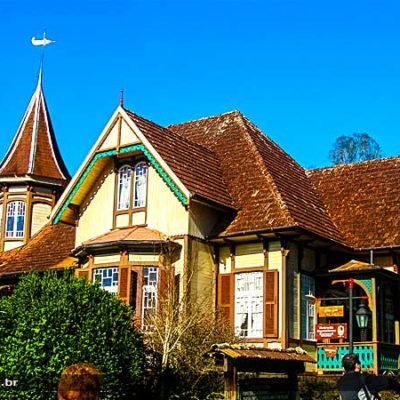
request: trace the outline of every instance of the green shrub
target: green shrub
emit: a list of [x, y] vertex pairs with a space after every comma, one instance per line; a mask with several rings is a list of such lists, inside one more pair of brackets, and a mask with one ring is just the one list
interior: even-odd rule
[[132, 328], [132, 311], [118, 299], [95, 285], [74, 277], [72, 273], [67, 272], [61, 277], [53, 273], [47, 273], [42, 276], [34, 272], [22, 278], [11, 296], [0, 298], [0, 384], [6, 379], [18, 381], [15, 388], [0, 387], [0, 399], [39, 400], [55, 399], [55, 392], [61, 371], [68, 365], [79, 362], [88, 362], [93, 364], [103, 373], [102, 399], [116, 400], [132, 398], [132, 394], [139, 389], [143, 374], [143, 347], [141, 335]]

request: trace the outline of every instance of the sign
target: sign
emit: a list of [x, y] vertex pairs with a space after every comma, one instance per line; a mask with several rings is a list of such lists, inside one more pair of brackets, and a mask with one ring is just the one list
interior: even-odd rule
[[325, 353], [328, 358], [332, 358], [336, 356], [338, 347], [337, 346], [333, 347], [329, 346], [324, 346], [323, 349]]
[[318, 311], [319, 317], [343, 317], [344, 315], [344, 306], [342, 305], [337, 305], [333, 306], [320, 306]]
[[347, 338], [347, 323], [337, 323], [333, 324], [316, 324], [315, 331], [315, 338], [318, 339], [343, 339]]

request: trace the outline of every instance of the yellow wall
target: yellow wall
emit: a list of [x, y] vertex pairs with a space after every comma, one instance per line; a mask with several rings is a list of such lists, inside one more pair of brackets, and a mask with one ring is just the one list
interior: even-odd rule
[[112, 229], [113, 221], [114, 199], [114, 194], [115, 176], [113, 170], [113, 162], [110, 160], [103, 173], [100, 174], [100, 177], [90, 191], [81, 208], [81, 215], [76, 233], [76, 246], [87, 240], [93, 238], [109, 231]]
[[190, 254], [189, 261], [191, 265], [189, 270], [193, 271], [190, 284], [192, 300], [193, 299], [200, 302], [213, 310], [214, 306], [215, 292], [215, 266], [212, 251], [212, 247], [206, 243], [202, 242], [198, 240], [190, 239]]
[[34, 203], [32, 209], [31, 235], [32, 236], [40, 230], [48, 221], [48, 216], [50, 215], [51, 209], [50, 205], [41, 203]]
[[204, 238], [208, 236], [213, 229], [218, 220], [219, 215], [216, 210], [199, 203], [192, 202], [190, 206], [189, 215], [189, 234], [200, 238]]
[[235, 260], [235, 268], [239, 268], [264, 267], [264, 261], [263, 244], [261, 241], [259, 242], [243, 244], [236, 245]]
[[166, 184], [153, 168], [149, 168], [148, 187], [147, 221], [147, 228], [157, 230], [169, 236], [188, 234], [188, 214], [181, 202], [176, 197]]
[[224, 246], [219, 249], [219, 273], [222, 274], [227, 273], [231, 273], [232, 271], [232, 263], [230, 254], [230, 250], [229, 246]]

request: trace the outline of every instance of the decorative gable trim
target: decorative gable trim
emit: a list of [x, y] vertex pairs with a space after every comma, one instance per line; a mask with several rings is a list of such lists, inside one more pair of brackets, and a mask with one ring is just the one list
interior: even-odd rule
[[[118, 154], [128, 153], [134, 151], [142, 151], [144, 155], [178, 199], [184, 206], [188, 206], [188, 200], [175, 184], [172, 180], [146, 148], [143, 144], [134, 145], [120, 148]], [[75, 185], [62, 206], [54, 218], [52, 222], [54, 224], [58, 223], [62, 216], [62, 215], [83, 183], [97, 161], [101, 158], [117, 155], [117, 149], [100, 152], [95, 155]]]

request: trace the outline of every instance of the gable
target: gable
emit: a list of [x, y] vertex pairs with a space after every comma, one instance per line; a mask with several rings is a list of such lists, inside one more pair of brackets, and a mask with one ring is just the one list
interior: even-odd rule
[[52, 223], [55, 224], [60, 220], [65, 222], [74, 223], [77, 218], [76, 212], [76, 208], [83, 204], [88, 194], [105, 167], [110, 157], [122, 157], [131, 154], [141, 153], [158, 174], [164, 182], [183, 206], [188, 204], [190, 196], [189, 192], [178, 178], [155, 150], [137, 126], [127, 116], [125, 111], [120, 107], [117, 109], [75, 176], [72, 180], [57, 204], [52, 213], [51, 218]]

